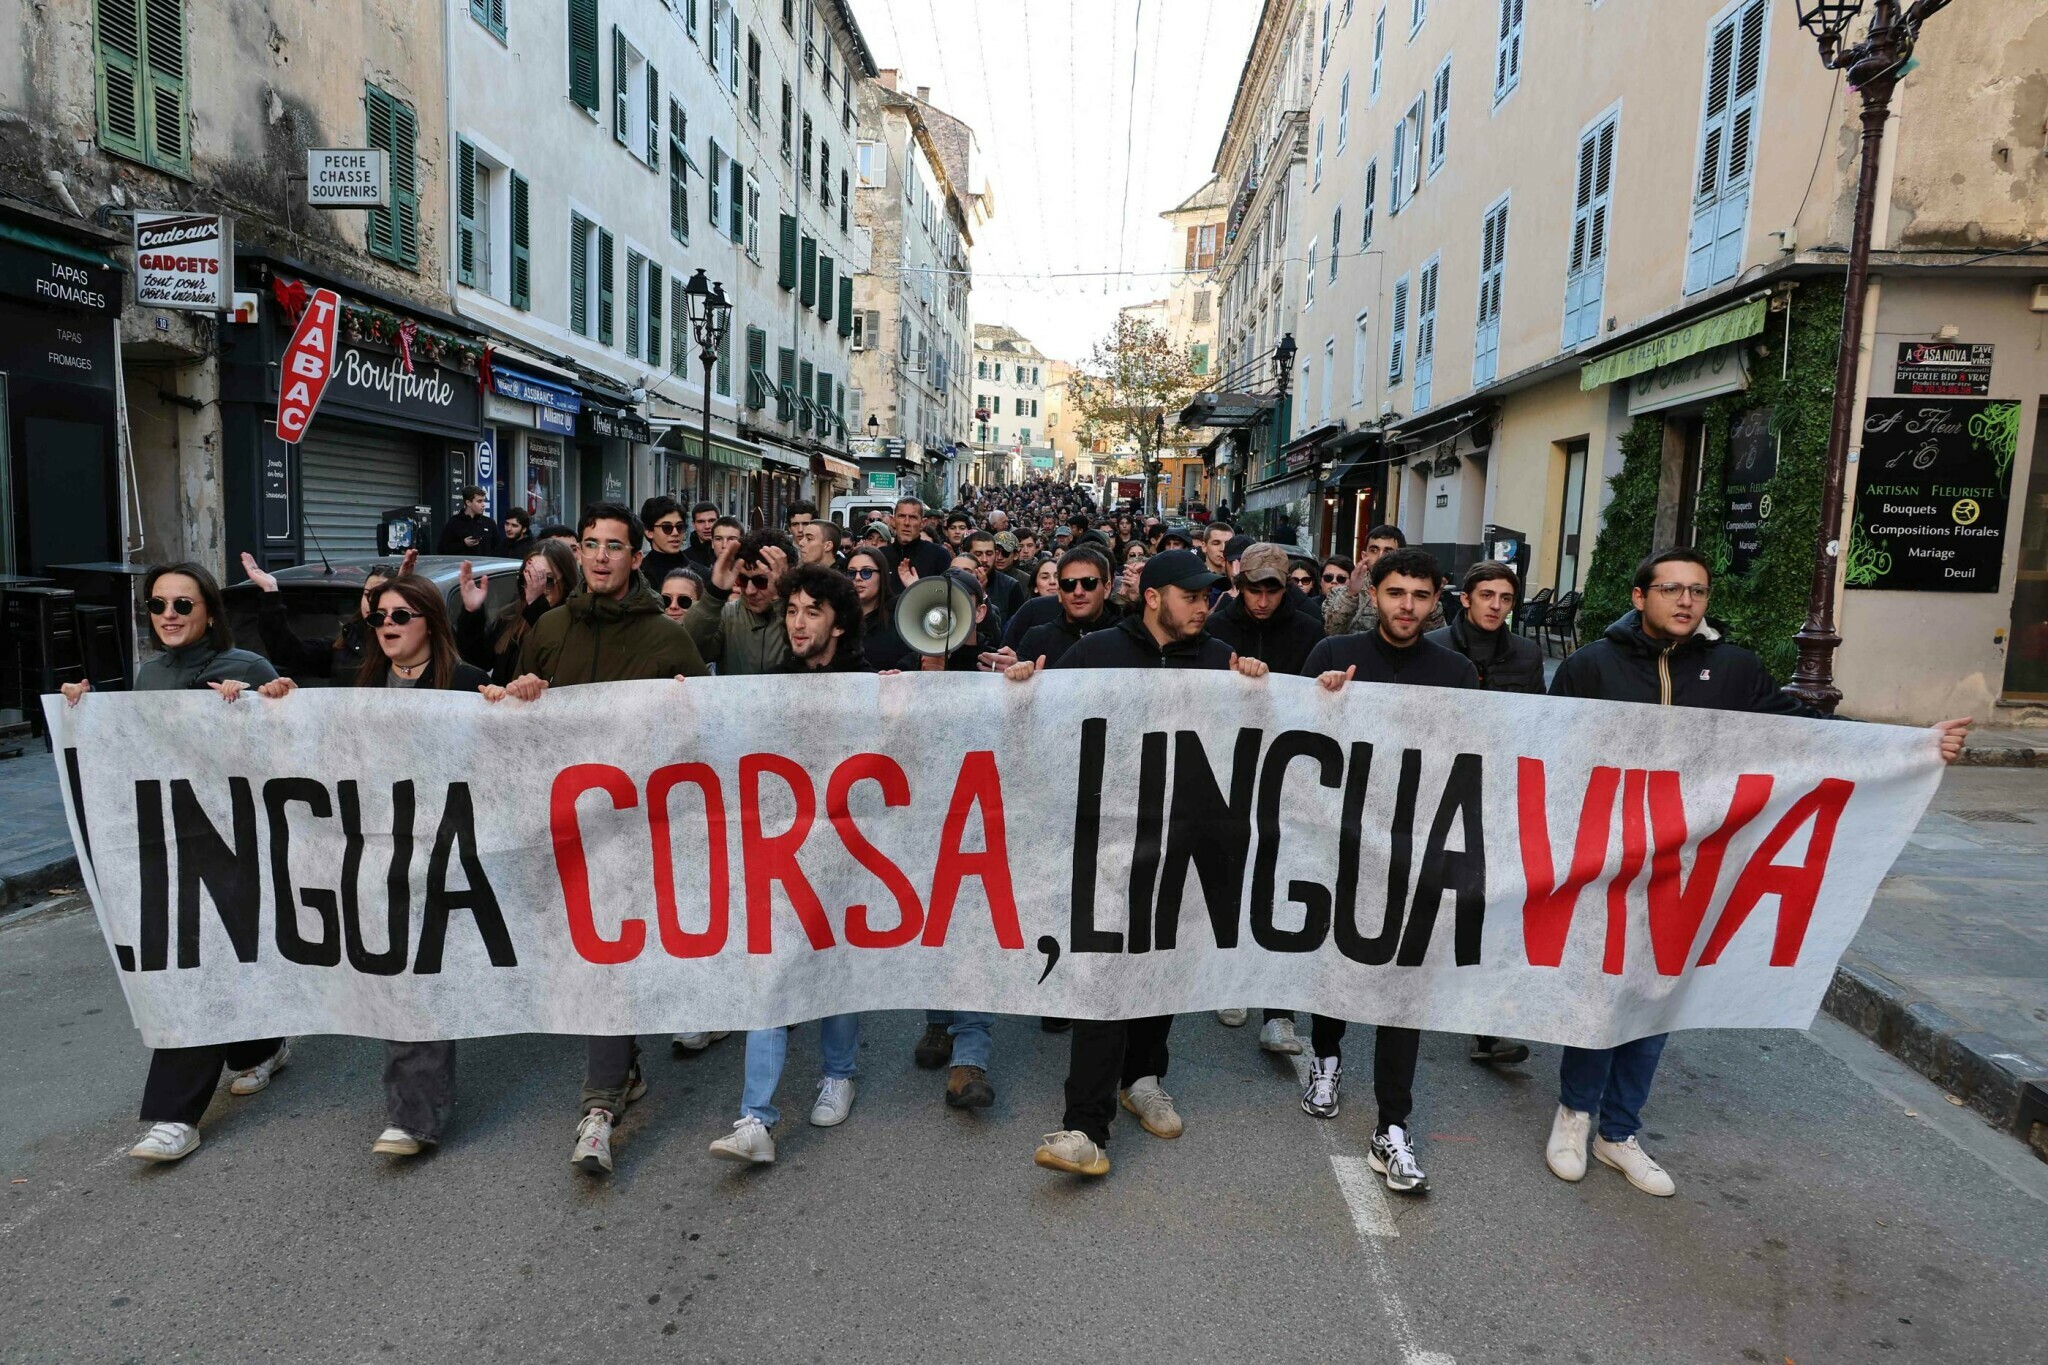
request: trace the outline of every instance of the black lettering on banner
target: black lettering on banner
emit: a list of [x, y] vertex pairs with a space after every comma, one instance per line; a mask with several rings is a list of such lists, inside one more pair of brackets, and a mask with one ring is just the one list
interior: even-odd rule
[[239, 961], [250, 964], [257, 960], [260, 926], [261, 876], [254, 799], [249, 779], [241, 777], [228, 778], [234, 845], [223, 840], [198, 801], [190, 781], [178, 778], [171, 783], [172, 826], [177, 846], [178, 909], [178, 964], [181, 969], [200, 965], [200, 890], [210, 896]]
[[1237, 947], [1245, 869], [1250, 847], [1252, 807], [1263, 731], [1248, 727], [1239, 730], [1234, 752], [1230, 793], [1227, 803], [1196, 731], [1176, 731], [1171, 792], [1163, 858], [1154, 917], [1154, 942], [1161, 951], [1175, 949], [1183, 891], [1190, 865], [1199, 882], [1218, 948]]
[[1129, 877], [1127, 953], [1142, 954], [1151, 950], [1151, 923], [1154, 894], [1162, 848], [1167, 762], [1167, 734], [1162, 731], [1148, 731], [1142, 736], [1137, 817]]
[[[1069, 950], [1076, 953], [1120, 953], [1124, 945], [1121, 933], [1096, 928], [1094, 917], [1102, 789], [1104, 777], [1107, 721], [1103, 718], [1089, 718], [1081, 726], [1080, 764], [1076, 788], [1076, 808], [1073, 845], [1073, 867], [1070, 885], [1070, 915]], [[1043, 938], [1039, 950], [1056, 961], [1057, 943], [1048, 948]]]
[[[1397, 966], [1420, 966], [1424, 961], [1442, 897], [1447, 890], [1455, 894], [1454, 955], [1458, 966], [1478, 963], [1485, 911], [1485, 858], [1481, 812], [1482, 762], [1480, 754], [1463, 752], [1454, 759], [1431, 830], [1417, 878], [1414, 900], [1397, 959]], [[1452, 822], [1462, 816], [1461, 850], [1446, 850], [1446, 841]]]
[[1264, 949], [1275, 952], [1313, 952], [1329, 934], [1332, 915], [1332, 891], [1320, 883], [1295, 878], [1288, 883], [1288, 898], [1303, 907], [1304, 923], [1299, 930], [1280, 930], [1275, 923], [1275, 870], [1280, 846], [1282, 800], [1288, 764], [1298, 757], [1313, 760], [1319, 768], [1318, 781], [1326, 788], [1336, 789], [1343, 781], [1343, 749], [1335, 739], [1313, 731], [1292, 730], [1281, 733], [1268, 749], [1260, 778], [1258, 800], [1259, 846], [1252, 877], [1250, 923], [1253, 939]]
[[1397, 786], [1394, 817], [1389, 832], [1389, 854], [1386, 905], [1380, 932], [1357, 942], [1357, 952], [1346, 954], [1365, 965], [1380, 966], [1392, 961], [1400, 939], [1407, 903], [1413, 852], [1414, 814], [1420, 779], [1421, 751], [1412, 748], [1403, 750]]
[[138, 844], [138, 867], [140, 898], [140, 949], [141, 971], [161, 971], [167, 968], [169, 928], [169, 856], [163, 820], [161, 782], [141, 779], [135, 783]]
[[366, 975], [391, 976], [404, 972], [410, 939], [410, 893], [409, 874], [414, 835], [414, 784], [410, 781], [394, 782], [390, 864], [387, 879], [388, 902], [385, 950], [373, 953], [367, 949], [362, 929], [358, 885], [365, 840], [357, 785], [353, 780], [338, 783], [339, 804], [345, 842], [342, 876], [342, 921], [345, 946], [351, 968]]
[[[306, 887], [295, 900], [289, 865], [290, 831], [288, 805], [295, 803], [305, 804], [316, 818], [331, 818], [332, 810], [327, 788], [311, 778], [275, 778], [264, 783], [264, 800], [269, 822], [271, 862], [276, 919], [275, 934], [279, 951], [287, 961], [309, 966], [335, 966], [340, 962], [342, 949], [337, 900], [333, 890]], [[309, 942], [301, 934], [297, 911], [300, 901], [320, 919], [320, 938]]]
[[[414, 963], [415, 975], [439, 973], [449, 912], [456, 909], [470, 909], [492, 966], [517, 966], [516, 956], [494, 892], [477, 857], [473, 805], [467, 783], [451, 783], [430, 859], [418, 953]], [[446, 886], [450, 849], [457, 850], [468, 886], [456, 892]]]
[[1366, 963], [1373, 944], [1359, 933], [1355, 916], [1362, 855], [1362, 821], [1364, 802], [1369, 787], [1374, 748], [1369, 742], [1353, 742], [1346, 771], [1345, 788], [1339, 828], [1339, 852], [1334, 915], [1334, 937], [1340, 952], [1349, 960]]

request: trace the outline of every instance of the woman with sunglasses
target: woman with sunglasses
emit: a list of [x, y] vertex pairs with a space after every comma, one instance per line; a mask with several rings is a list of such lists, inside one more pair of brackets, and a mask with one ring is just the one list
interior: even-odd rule
[[[461, 659], [440, 590], [417, 576], [405, 575], [384, 584], [367, 619], [375, 647], [366, 654], [353, 682], [359, 687], [476, 692], [490, 683], [485, 671]], [[373, 1143], [372, 1152], [393, 1157], [411, 1156], [438, 1142], [452, 1113], [455, 1087], [455, 1043], [448, 1041], [387, 1042], [384, 1082], [389, 1125]]]
[[289, 629], [285, 600], [276, 577], [260, 567], [252, 554], [245, 552], [239, 557], [247, 579], [259, 589], [257, 625], [264, 652], [277, 670], [292, 678], [317, 677], [346, 681], [359, 668], [369, 643], [363, 619], [370, 610], [380, 585], [411, 571], [418, 552], [409, 550], [399, 564], [379, 563], [368, 567], [354, 613], [341, 623], [333, 639], [306, 639], [293, 635]]
[[681, 626], [690, 607], [700, 600], [705, 590], [704, 580], [691, 568], [675, 567], [669, 569], [660, 581], [658, 591], [664, 614]]
[[869, 667], [877, 671], [904, 668], [907, 660], [915, 668], [916, 662], [894, 623], [895, 575], [890, 571], [885, 553], [881, 549], [863, 547], [854, 551], [848, 558], [845, 572], [853, 582], [862, 610], [860, 637], [862, 653]]
[[[232, 703], [248, 687], [268, 697], [282, 696], [292, 688], [262, 656], [233, 647], [217, 582], [203, 566], [185, 562], [151, 567], [144, 580], [143, 593], [153, 633], [164, 651], [138, 667], [134, 686], [136, 691], [211, 689]], [[289, 1039], [271, 1038], [252, 1041], [154, 1050], [139, 1116], [152, 1127], [128, 1154], [142, 1160], [159, 1163], [181, 1161], [201, 1144], [197, 1124], [210, 1103], [224, 1066], [233, 1073], [229, 1090], [237, 1096], [257, 1094], [288, 1061]], [[62, 686], [65, 701], [75, 706], [91, 688], [85, 681]]]
[[544, 613], [563, 602], [577, 586], [579, 570], [574, 550], [556, 540], [543, 540], [530, 547], [522, 563], [520, 596], [487, 620], [484, 611], [488, 595], [489, 575], [475, 576], [466, 560], [460, 569], [459, 592], [463, 608], [456, 622], [454, 635], [461, 658], [489, 675], [489, 681], [501, 686], [516, 676], [519, 654], [528, 632]]

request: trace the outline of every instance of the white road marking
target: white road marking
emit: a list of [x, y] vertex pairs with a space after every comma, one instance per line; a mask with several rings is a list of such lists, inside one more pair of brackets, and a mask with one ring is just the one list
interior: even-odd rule
[[[47, 1195], [37, 1202], [32, 1204], [13, 1220], [0, 1226], [0, 1241], [9, 1238], [33, 1222], [74, 1187], [60, 1180], [55, 1182]], [[86, 1168], [85, 1174], [90, 1175], [120, 1160], [127, 1155], [130, 1146], [124, 1145]]]
[[1354, 1226], [1361, 1239], [1398, 1237], [1399, 1231], [1393, 1220], [1381, 1187], [1381, 1179], [1364, 1159], [1332, 1153], [1330, 1159], [1338, 1186], [1349, 1208]]

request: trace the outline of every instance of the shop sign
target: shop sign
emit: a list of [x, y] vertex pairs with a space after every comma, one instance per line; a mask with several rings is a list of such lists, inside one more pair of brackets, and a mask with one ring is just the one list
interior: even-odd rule
[[138, 212], [134, 218], [135, 294], [137, 304], [179, 310], [226, 312], [232, 307], [233, 222], [226, 215]]
[[869, 471], [866, 476], [867, 491], [869, 494], [894, 493], [898, 488], [897, 474], [893, 471]]
[[533, 412], [536, 425], [541, 430], [555, 432], [572, 437], [576, 430], [575, 414], [545, 407], [534, 407]]
[[501, 397], [495, 391], [484, 394], [484, 417], [486, 421], [531, 428], [536, 425], [534, 405], [515, 401]]
[[261, 511], [264, 537], [268, 541], [288, 541], [293, 536], [290, 497], [290, 476], [291, 456], [281, 446], [263, 442], [261, 461]]
[[482, 401], [473, 377], [416, 360], [412, 373], [407, 373], [399, 356], [350, 343], [343, 345], [336, 363], [331, 403], [376, 420], [417, 426], [424, 430], [451, 435], [472, 435], [481, 424]]
[[275, 423], [278, 438], [289, 445], [299, 443], [336, 372], [335, 351], [340, 302], [336, 292], [321, 288], [311, 296], [280, 361], [279, 397]]
[[474, 484], [484, 490], [486, 511], [494, 516], [498, 502], [496, 494], [496, 482], [497, 462], [495, 441], [488, 434], [475, 444], [473, 463]]
[[1772, 432], [1773, 410], [1765, 408], [1750, 411], [1731, 428], [1724, 482], [1726, 497], [1724, 525], [1729, 552], [1729, 569], [1735, 574], [1747, 573], [1761, 552], [1762, 531], [1771, 514], [1771, 502], [1766, 487], [1775, 474], [1778, 452], [1776, 436]]
[[315, 148], [308, 151], [307, 185], [309, 206], [321, 208], [388, 208], [390, 204], [387, 152], [379, 149], [357, 148]]
[[652, 443], [654, 435], [647, 421], [636, 413], [594, 406], [584, 408], [591, 435], [601, 438], [621, 439], [633, 442]]
[[1953, 342], [1903, 342], [1899, 346], [1894, 388], [1896, 394], [1983, 397], [1989, 396], [1994, 345]]
[[1996, 592], [2000, 585], [2011, 476], [2017, 449], [2021, 409], [2018, 403], [1961, 399], [1872, 397], [1867, 403], [1860, 456], [1856, 518], [1846, 555], [1845, 584], [1852, 588], [1901, 591]]
[[[62, 312], [0, 300], [0, 374], [19, 382], [31, 378], [65, 384], [111, 389], [114, 383], [115, 329], [109, 317], [77, 312]], [[0, 440], [4, 440], [5, 425], [0, 425]]]
[[55, 307], [111, 315], [118, 310], [117, 275], [109, 269], [35, 250], [0, 243], [0, 293]]
[[583, 406], [581, 398], [573, 389], [537, 379], [495, 360], [491, 368], [493, 392], [508, 399], [571, 414], [579, 412]]
[[1638, 375], [1629, 381], [1627, 412], [1631, 417], [1703, 401], [1748, 388], [1749, 379], [1743, 344], [1728, 344], [1694, 354]]
[[882, 449], [885, 457], [895, 459], [902, 459], [906, 452], [906, 442], [904, 438], [882, 438]]

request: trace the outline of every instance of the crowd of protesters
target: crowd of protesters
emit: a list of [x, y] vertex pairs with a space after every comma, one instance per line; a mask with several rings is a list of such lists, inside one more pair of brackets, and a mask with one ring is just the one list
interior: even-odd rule
[[[246, 689], [280, 702], [307, 676], [371, 687], [476, 690], [488, 701], [536, 701], [552, 688], [637, 679], [976, 670], [1025, 686], [1044, 668], [1191, 668], [1305, 676], [1332, 692], [1357, 682], [1496, 691], [1818, 717], [1774, 685], [1755, 654], [1724, 639], [1708, 618], [1713, 570], [1698, 551], [1674, 547], [1646, 557], [1634, 576], [1631, 610], [1547, 675], [1544, 652], [1514, 628], [1520, 581], [1511, 566], [1486, 560], [1463, 571], [1452, 598], [1440, 563], [1390, 525], [1371, 528], [1358, 561], [1244, 538], [1222, 517], [1183, 530], [1131, 511], [1099, 511], [1084, 491], [1049, 480], [973, 491], [944, 513], [907, 496], [863, 526], [841, 526], [798, 502], [782, 527], [749, 530], [708, 503], [592, 504], [574, 527], [534, 526], [516, 512], [494, 527], [476, 490], [438, 542], [444, 553], [519, 557], [518, 593], [487, 615], [488, 579], [462, 564], [456, 610], [406, 562], [370, 570], [356, 612], [330, 640], [291, 636], [274, 580], [244, 555], [266, 657], [232, 647], [219, 588], [205, 568], [186, 562], [151, 569], [143, 593], [160, 652], [137, 672], [139, 690], [209, 688], [231, 703]], [[1040, 1023], [1072, 1034], [1063, 1121], [1035, 1151], [1037, 1165], [1091, 1177], [1108, 1174], [1110, 1129], [1119, 1107], [1157, 1138], [1177, 1138], [1185, 1123], [1165, 1085], [1172, 1016]], [[1580, 1181], [1594, 1158], [1653, 1196], [1676, 1188], [1638, 1139], [1664, 1036], [1604, 1049], [1564, 1048], [1546, 1163], [1561, 1180]], [[235, 1096], [261, 1092], [290, 1058], [289, 1038], [155, 1052], [140, 1115], [151, 1126], [131, 1155], [163, 1163], [187, 1156], [224, 1067]], [[385, 1127], [372, 1150], [396, 1158], [415, 1156], [440, 1140], [454, 1111], [454, 1043], [387, 1043]], [[1427, 1188], [1412, 1126], [1420, 1031], [1377, 1027], [1371, 1079], [1378, 1115], [1367, 1161], [1393, 1191]], [[588, 1173], [610, 1172], [612, 1128], [649, 1084], [635, 1037], [589, 1037], [571, 1162]], [[992, 1014], [930, 1010], [913, 1062], [946, 1072], [945, 1103], [970, 1110], [992, 1104]], [[738, 1121], [709, 1147], [719, 1158], [772, 1163], [788, 1028], [748, 1032]], [[950, 655], [921, 655], [895, 626], [893, 602], [912, 583], [946, 575], [974, 605], [976, 628]], [[844, 1123], [854, 1106], [860, 1015], [819, 1020], [824, 1067], [809, 1122], [824, 1128]], [[1313, 1016], [1302, 1111], [1320, 1119], [1339, 1114], [1345, 1020]], [[1264, 1009], [1258, 1043], [1270, 1053], [1303, 1052], [1292, 1012]], [[1479, 1036], [1468, 1056], [1492, 1067], [1527, 1061], [1525, 1043]], [[1961, 752], [1968, 720], [1935, 726], [1944, 759]], [[670, 1043], [678, 1055], [701, 1051], [727, 1035], [685, 1031]], [[1217, 1010], [1221, 1024], [1244, 1025], [1249, 1009]]]

